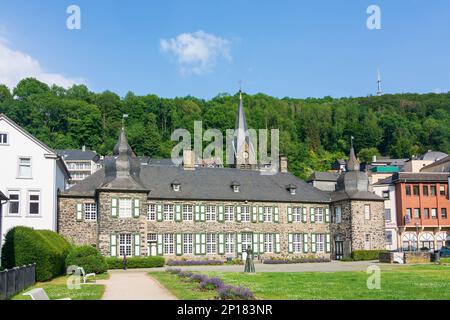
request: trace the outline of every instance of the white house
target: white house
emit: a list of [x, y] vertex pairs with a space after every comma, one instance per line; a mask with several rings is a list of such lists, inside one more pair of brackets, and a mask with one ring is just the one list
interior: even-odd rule
[[1, 243], [3, 242], [5, 234], [14, 226], [28, 226], [36, 229], [57, 230], [57, 196], [58, 190], [65, 190], [66, 181], [70, 175], [62, 159], [52, 150], [3, 114], [0, 114], [0, 166], [2, 170], [0, 174], [0, 189], [10, 200], [3, 208]]

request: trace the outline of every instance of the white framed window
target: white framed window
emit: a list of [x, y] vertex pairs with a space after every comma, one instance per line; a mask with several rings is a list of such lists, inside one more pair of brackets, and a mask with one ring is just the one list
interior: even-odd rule
[[183, 205], [183, 221], [193, 221], [193, 205]]
[[163, 212], [164, 220], [167, 221], [173, 221], [174, 219], [174, 205], [172, 204], [164, 204], [163, 207]]
[[152, 243], [156, 243], [157, 241], [157, 234], [155, 233], [148, 233], [147, 236], [147, 242]]
[[251, 248], [253, 245], [252, 238], [253, 234], [249, 233], [242, 233], [241, 238], [242, 236], [241, 249], [242, 247], [242, 252], [246, 252], [246, 251], [250, 245]]
[[163, 237], [163, 241], [164, 255], [173, 255], [174, 253], [174, 234], [164, 234]]
[[131, 256], [132, 254], [132, 235], [130, 234], [119, 234], [119, 252], [120, 256]]
[[183, 254], [193, 254], [193, 234], [183, 234]]
[[316, 237], [316, 252], [321, 253], [323, 253], [325, 249], [325, 235], [323, 234], [317, 234]]
[[175, 192], [179, 192], [180, 190], [180, 185], [178, 184], [173, 184], [172, 187], [173, 185], [173, 189]]
[[387, 221], [391, 221], [391, 210], [390, 208], [386, 208], [385, 211], [385, 220]]
[[217, 207], [214, 205], [206, 205], [206, 221], [211, 222], [217, 221]]
[[236, 185], [233, 186], [233, 191], [236, 193], [240, 192], [240, 186]]
[[302, 251], [302, 234], [293, 234], [292, 237], [292, 244], [293, 252], [296, 253], [301, 253]]
[[97, 220], [97, 207], [96, 203], [85, 203], [84, 206], [85, 220], [89, 220], [93, 221]]
[[30, 178], [32, 177], [32, 173], [31, 158], [29, 157], [19, 157], [18, 172], [18, 177], [21, 178]]
[[225, 206], [224, 209], [224, 218], [225, 222], [230, 222], [234, 221], [234, 206]]
[[273, 207], [268, 206], [264, 206], [266, 207], [263, 207], [263, 221], [266, 222], [272, 222], [273, 220]]
[[8, 205], [8, 214], [11, 215], [19, 215], [20, 211], [20, 192], [18, 191], [8, 191], [9, 202]]
[[267, 253], [273, 253], [273, 234], [264, 234], [264, 251]]
[[393, 241], [393, 235], [392, 231], [386, 231], [385, 235], [386, 237], [386, 244], [388, 245], [392, 245]]
[[431, 211], [431, 217], [432, 219], [436, 219], [437, 217], [437, 208], [432, 208]]
[[120, 199], [119, 200], [119, 218], [128, 218], [132, 217], [132, 199], [128, 198], [122, 198]]
[[323, 223], [324, 219], [324, 209], [322, 207], [319, 207], [315, 208], [315, 222], [318, 223]]
[[225, 253], [228, 254], [234, 254], [235, 250], [235, 234], [231, 234], [231, 233], [225, 235]]
[[340, 223], [342, 222], [342, 210], [341, 206], [337, 206], [336, 208], [335, 206], [335, 223], [339, 224]]
[[250, 222], [250, 206], [241, 206], [241, 222]]
[[31, 215], [39, 215], [40, 213], [40, 192], [38, 191], [29, 191], [28, 196], [28, 214]]
[[296, 207], [292, 208], [292, 221], [295, 222], [301, 222], [302, 220], [302, 208], [300, 207]]
[[217, 252], [217, 239], [216, 234], [206, 234], [206, 253], [209, 254], [216, 254]]
[[151, 221], [156, 221], [156, 204], [148, 204], [148, 220]]
[[371, 205], [367, 204], [365, 205], [364, 206], [364, 216], [366, 220], [370, 220], [371, 218], [371, 211], [370, 206]]
[[0, 133], [0, 145], [7, 145], [8, 143], [8, 134], [6, 133]]

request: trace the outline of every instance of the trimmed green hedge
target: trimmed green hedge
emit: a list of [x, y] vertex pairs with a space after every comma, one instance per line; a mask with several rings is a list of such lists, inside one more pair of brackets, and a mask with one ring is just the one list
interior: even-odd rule
[[375, 260], [378, 260], [380, 252], [389, 252], [386, 250], [354, 250], [351, 255], [351, 258], [355, 261]]
[[103, 273], [107, 271], [107, 265], [104, 258], [101, 254], [97, 249], [93, 247], [88, 245], [78, 246], [72, 248], [65, 260], [66, 269], [71, 266], [75, 266], [82, 267], [86, 273], [94, 273], [99, 274]]
[[5, 241], [2, 250], [2, 266], [7, 269], [28, 264], [36, 263], [36, 281], [47, 281], [58, 275], [64, 274], [65, 268], [65, 259], [72, 246], [61, 236], [55, 232], [44, 230], [36, 230], [27, 227], [20, 226], [10, 229], [5, 237]]
[[[165, 263], [165, 259], [162, 257], [156, 256], [154, 257], [131, 257], [127, 258], [127, 268], [131, 269], [136, 268], [150, 268], [163, 267]], [[123, 269], [123, 259], [114, 257], [107, 257], [105, 258], [108, 269]]]

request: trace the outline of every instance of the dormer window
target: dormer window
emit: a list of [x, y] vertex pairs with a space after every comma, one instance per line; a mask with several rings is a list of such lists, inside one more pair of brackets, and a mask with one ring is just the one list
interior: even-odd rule
[[180, 187], [181, 185], [179, 181], [175, 180], [172, 183], [172, 187], [173, 191], [178, 192], [179, 192], [181, 188]]
[[233, 181], [231, 185], [232, 189], [233, 187], [233, 192], [237, 193], [240, 192], [240, 185], [237, 181]]
[[292, 195], [296, 195], [296, 193], [297, 187], [295, 185], [289, 184], [291, 185], [286, 186], [286, 188], [289, 192]]

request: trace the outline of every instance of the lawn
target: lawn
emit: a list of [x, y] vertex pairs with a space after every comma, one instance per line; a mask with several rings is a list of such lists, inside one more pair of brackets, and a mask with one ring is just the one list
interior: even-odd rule
[[[105, 290], [104, 285], [94, 284], [87, 284], [85, 285], [81, 284], [81, 289], [77, 290], [67, 288], [66, 282], [67, 280], [67, 276], [62, 276], [54, 279], [48, 282], [41, 282], [19, 293], [11, 298], [11, 300], [28, 300], [32, 299], [28, 296], [24, 296], [21, 294], [35, 288], [43, 288], [46, 292], [51, 300], [65, 298], [70, 298], [73, 300], [100, 300], [103, 295]], [[108, 279], [109, 276], [106, 272], [105, 274], [97, 275], [96, 280], [104, 279]]]
[[445, 264], [450, 263], [450, 257], [446, 257], [444, 258], [440, 258], [440, 262], [443, 263], [447, 263]]
[[[313, 300], [360, 299], [369, 300], [373, 299], [400, 300], [413, 299], [450, 300], [450, 265], [414, 265], [381, 271], [381, 290], [368, 290], [366, 283], [369, 275], [365, 272], [331, 272], [283, 273], [273, 272], [251, 274], [224, 272], [207, 272], [208, 275], [221, 277], [226, 284], [244, 286], [250, 288], [258, 298], [265, 299], [300, 300], [309, 299]], [[180, 299], [204, 299], [213, 298], [214, 292], [203, 292], [197, 289], [197, 284], [185, 283], [176, 276], [168, 273], [150, 273]]]

